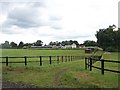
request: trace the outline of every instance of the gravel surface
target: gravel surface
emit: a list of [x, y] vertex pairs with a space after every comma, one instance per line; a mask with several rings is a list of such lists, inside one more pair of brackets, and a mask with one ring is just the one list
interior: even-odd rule
[[2, 81], [2, 88], [38, 88], [32, 85], [28, 85], [19, 83], [14, 83], [9, 81], [3, 80]]

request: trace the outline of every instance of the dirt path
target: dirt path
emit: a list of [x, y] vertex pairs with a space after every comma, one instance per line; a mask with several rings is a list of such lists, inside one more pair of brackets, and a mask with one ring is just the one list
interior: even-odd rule
[[55, 86], [61, 86], [61, 84], [60, 80], [62, 76], [67, 70], [67, 68], [63, 68], [65, 69], [60, 69], [60, 70], [56, 72], [54, 79], [54, 82]]

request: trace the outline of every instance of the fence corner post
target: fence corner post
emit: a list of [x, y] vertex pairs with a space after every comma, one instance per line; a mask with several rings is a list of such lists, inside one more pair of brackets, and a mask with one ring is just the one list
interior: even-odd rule
[[90, 56], [90, 71], [92, 71], [92, 58]]
[[101, 72], [103, 76], [104, 74], [104, 60], [102, 58], [101, 63]]

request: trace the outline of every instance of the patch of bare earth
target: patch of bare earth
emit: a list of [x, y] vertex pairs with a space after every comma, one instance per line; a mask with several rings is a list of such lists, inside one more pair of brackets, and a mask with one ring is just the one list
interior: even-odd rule
[[76, 72], [75, 75], [75, 77], [82, 81], [87, 81], [91, 83], [91, 85], [93, 85], [95, 87], [100, 87], [100, 84], [95, 82], [96, 80], [97, 79], [93, 77], [84, 72]]
[[65, 68], [63, 69], [56, 70], [58, 71], [55, 73], [54, 82], [52, 82], [56, 85], [55, 86], [63, 87], [61, 85], [61, 81], [60, 81], [62, 76], [67, 70], [67, 68]]

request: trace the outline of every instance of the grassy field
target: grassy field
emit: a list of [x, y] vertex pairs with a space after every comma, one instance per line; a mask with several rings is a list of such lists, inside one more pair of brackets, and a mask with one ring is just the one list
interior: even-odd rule
[[[85, 69], [84, 63], [84, 59], [80, 59], [82, 60], [78, 60], [70, 62], [56, 63], [51, 64], [53, 65], [45, 64], [42, 66], [40, 66], [38, 62], [36, 63], [28, 63], [27, 67], [26, 65], [25, 67], [24, 64], [10, 64], [7, 68], [4, 64], [2, 65], [3, 69], [3, 73], [2, 71], [3, 77], [3, 79], [10, 80], [10, 81], [19, 83], [28, 84], [34, 85], [41, 88], [43, 87], [44, 88], [48, 87], [51, 88], [51, 87], [56, 88], [64, 88], [62, 87], [69, 88], [116, 88], [119, 86], [118, 83], [118, 74], [116, 73], [105, 71], [105, 75], [101, 75], [101, 71], [97, 69], [93, 69], [92, 71], [86, 70]], [[24, 49], [3, 49], [2, 54], [2, 56], [43, 56], [50, 56], [48, 55], [57, 56], [69, 55], [78, 56], [86, 56], [91, 54], [86, 54], [85, 55], [84, 50], [42, 50]], [[113, 53], [108, 53], [104, 54], [102, 58], [107, 59], [118, 60], [118, 55], [117, 51], [116, 53], [111, 52]], [[105, 63], [105, 68], [115, 69], [117, 70], [118, 68], [118, 64], [109, 63]], [[100, 66], [100, 64], [101, 63], [97, 62], [93, 65], [98, 66]]]

